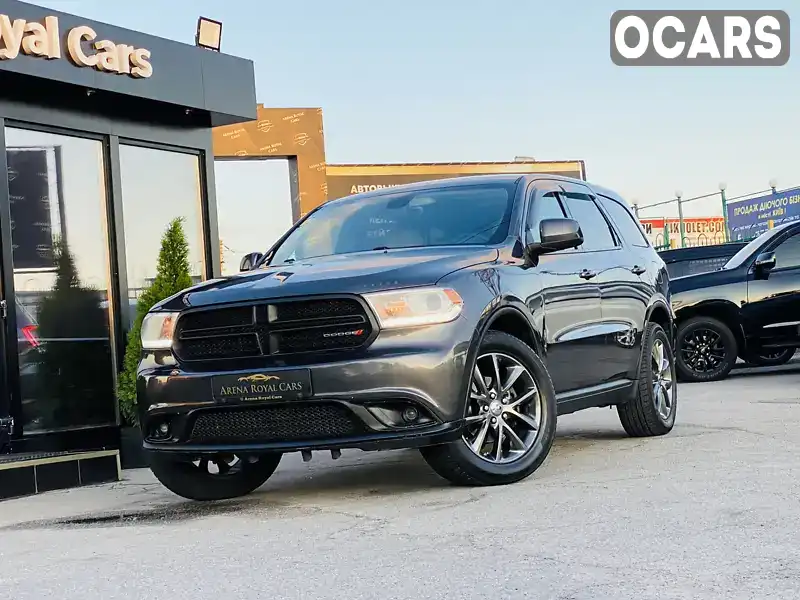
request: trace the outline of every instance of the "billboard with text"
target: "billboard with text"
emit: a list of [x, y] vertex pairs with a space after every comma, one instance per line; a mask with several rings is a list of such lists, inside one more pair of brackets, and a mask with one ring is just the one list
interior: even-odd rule
[[583, 160], [573, 161], [530, 161], [398, 164], [330, 164], [326, 166], [328, 199], [334, 199], [346, 196], [409, 183], [466, 176], [496, 174], [521, 174], [540, 173], [566, 176], [585, 180], [585, 169]]
[[800, 187], [792, 189], [731, 203], [727, 207], [729, 228], [732, 240], [744, 240], [753, 238], [778, 225], [800, 219]]
[[[724, 226], [724, 219], [720, 217], [692, 217], [684, 219], [684, 246], [701, 246], [725, 243]], [[670, 249], [681, 247], [680, 222], [679, 218], [642, 218], [640, 221], [647, 237], [654, 246], [659, 247], [669, 245]]]

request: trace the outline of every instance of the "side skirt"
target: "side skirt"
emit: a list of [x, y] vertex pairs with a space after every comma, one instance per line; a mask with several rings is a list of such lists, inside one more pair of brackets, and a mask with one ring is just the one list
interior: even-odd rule
[[634, 396], [636, 381], [626, 379], [562, 393], [557, 395], [557, 408], [559, 416], [572, 413], [589, 408], [602, 407], [627, 403]]

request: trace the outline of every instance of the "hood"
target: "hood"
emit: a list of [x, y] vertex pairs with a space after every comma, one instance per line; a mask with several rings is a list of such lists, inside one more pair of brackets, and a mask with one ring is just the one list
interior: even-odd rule
[[434, 248], [414, 248], [366, 252], [315, 258], [281, 266], [267, 267], [222, 279], [212, 280], [186, 290], [159, 304], [159, 308], [178, 310], [182, 308], [310, 295], [348, 293], [357, 294], [409, 287], [432, 285], [451, 272], [478, 264], [495, 261], [499, 255], [497, 249], [468, 247], [438, 247]]
[[747, 274], [745, 269], [724, 269], [705, 273], [701, 273], [675, 278], [670, 281], [671, 301], [672, 307], [677, 313], [689, 307], [707, 303], [726, 303], [739, 307], [747, 298]]
[[686, 292], [707, 288], [711, 288], [719, 286], [728, 285], [737, 282], [743, 277], [739, 269], [721, 269], [719, 270], [702, 273], [698, 273], [670, 279], [670, 290], [673, 297]]

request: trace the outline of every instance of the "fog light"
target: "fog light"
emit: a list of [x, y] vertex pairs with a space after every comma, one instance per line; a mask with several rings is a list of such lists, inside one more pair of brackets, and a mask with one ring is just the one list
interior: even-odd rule
[[151, 428], [150, 438], [157, 440], [166, 440], [170, 438], [171, 434], [171, 430], [169, 422], [166, 421], [159, 423]]
[[411, 406], [404, 409], [402, 415], [403, 419], [408, 423], [414, 423], [419, 417], [419, 413], [415, 407], [411, 407]]

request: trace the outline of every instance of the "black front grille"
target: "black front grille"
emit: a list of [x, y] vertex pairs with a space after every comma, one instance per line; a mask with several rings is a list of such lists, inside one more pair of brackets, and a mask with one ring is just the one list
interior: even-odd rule
[[201, 413], [194, 422], [189, 441], [197, 443], [255, 443], [301, 441], [319, 439], [334, 439], [365, 433], [364, 425], [345, 407], [332, 403], [321, 404], [282, 405], [278, 406], [214, 411]]
[[326, 351], [357, 349], [369, 340], [372, 328], [364, 306], [353, 297], [268, 303], [194, 311], [181, 316], [177, 323], [175, 351], [179, 359], [187, 361], [246, 358]]

